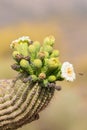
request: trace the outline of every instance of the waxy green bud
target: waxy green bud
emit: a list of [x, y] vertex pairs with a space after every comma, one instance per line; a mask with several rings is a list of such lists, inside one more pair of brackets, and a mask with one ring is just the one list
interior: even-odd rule
[[42, 61], [39, 59], [35, 59], [33, 62], [34, 66], [37, 68], [41, 68], [42, 66]]
[[48, 58], [49, 57], [49, 53], [45, 51], [44, 54], [45, 52], [45, 57]]
[[47, 46], [44, 46], [44, 51], [48, 52], [49, 54], [52, 53], [53, 49], [54, 48], [49, 45], [45, 45]]
[[41, 42], [36, 41], [34, 42], [33, 43], [34, 47], [35, 45], [36, 51], [39, 51], [41, 46], [40, 43]]
[[12, 54], [13, 58], [16, 59], [16, 56], [21, 54], [17, 51], [14, 51]]
[[54, 36], [49, 36], [45, 38], [44, 41], [44, 45], [48, 45], [53, 46], [55, 42], [55, 40]]
[[40, 48], [40, 52], [43, 51], [44, 51], [44, 47], [42, 45]]
[[51, 53], [51, 57], [58, 57], [59, 55], [59, 51], [57, 50], [53, 50], [52, 55]]
[[56, 80], [56, 76], [52, 75], [48, 77], [48, 81], [51, 82], [55, 82]]
[[28, 47], [30, 57], [32, 62], [33, 62], [33, 61], [36, 57], [36, 52], [37, 54], [36, 48], [33, 44]]
[[59, 65], [60, 62], [59, 61], [57, 58], [51, 58], [50, 60], [49, 58], [48, 64], [48, 68], [54, 70], [52, 69], [56, 69]]
[[45, 66], [48, 65], [49, 59], [47, 58], [45, 58], [44, 61]]
[[26, 43], [22, 43], [22, 41], [19, 45], [19, 43], [15, 44], [15, 45], [14, 49], [18, 51], [18, 52], [24, 56], [28, 56], [29, 55], [28, 50], [28, 44]]
[[57, 80], [61, 81], [65, 79], [61, 76], [61, 71], [59, 71], [56, 76]]
[[20, 61], [20, 65], [22, 68], [26, 68], [26, 70], [29, 66], [29, 62], [27, 60], [23, 59]]
[[46, 88], [48, 84], [49, 83], [47, 79], [43, 80], [43, 83]]
[[29, 45], [28, 49], [30, 53], [35, 53], [36, 49], [34, 45]]
[[39, 79], [38, 78], [36, 75], [31, 75], [32, 80], [35, 82]]
[[24, 59], [23, 58], [20, 62], [20, 66], [30, 74], [32, 75], [33, 74], [33, 70], [28, 61]]

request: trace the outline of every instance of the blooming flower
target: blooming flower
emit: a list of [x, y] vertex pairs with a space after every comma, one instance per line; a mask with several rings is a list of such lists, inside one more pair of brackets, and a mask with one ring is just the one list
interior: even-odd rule
[[19, 38], [18, 37], [18, 42], [23, 41], [21, 42], [28, 41], [29, 43], [30, 40], [29, 36], [23, 36]]
[[64, 62], [62, 66], [61, 70], [62, 74], [60, 75], [68, 81], [73, 81], [76, 77], [74, 70], [73, 65], [68, 62]]
[[14, 47], [16, 43], [24, 42], [27, 41], [25, 42], [30, 42], [31, 41], [29, 37], [30, 36], [23, 36], [13, 41], [12, 42], [10, 45], [11, 48], [15, 48]]

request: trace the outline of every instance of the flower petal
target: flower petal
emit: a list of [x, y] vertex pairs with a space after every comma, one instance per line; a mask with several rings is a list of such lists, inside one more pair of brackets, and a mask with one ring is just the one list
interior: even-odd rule
[[62, 74], [60, 75], [68, 81], [73, 81], [76, 77], [74, 70], [73, 65], [68, 62], [64, 62], [62, 66], [61, 70]]

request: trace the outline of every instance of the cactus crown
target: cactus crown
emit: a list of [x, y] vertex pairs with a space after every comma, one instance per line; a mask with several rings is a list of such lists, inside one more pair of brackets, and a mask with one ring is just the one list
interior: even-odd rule
[[12, 42], [10, 46], [14, 49], [13, 53], [12, 55], [15, 61], [15, 64], [12, 65], [12, 68], [17, 71], [21, 73], [26, 73], [28, 77], [29, 81], [31, 78], [32, 82], [42, 82], [45, 87], [50, 83], [55, 83], [55, 82], [60, 80], [64, 80], [64, 76], [62, 76], [61, 67], [62, 67], [61, 63], [59, 59], [59, 51], [54, 49], [53, 48], [55, 42], [55, 38], [53, 36], [49, 36], [45, 38], [42, 45], [37, 41], [32, 42], [28, 36], [24, 36], [26, 37], [22, 37]]

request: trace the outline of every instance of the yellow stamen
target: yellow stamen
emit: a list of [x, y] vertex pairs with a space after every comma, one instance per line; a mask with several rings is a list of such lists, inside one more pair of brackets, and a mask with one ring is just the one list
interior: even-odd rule
[[69, 68], [68, 67], [67, 72], [70, 76], [72, 74], [72, 70], [73, 69]]

